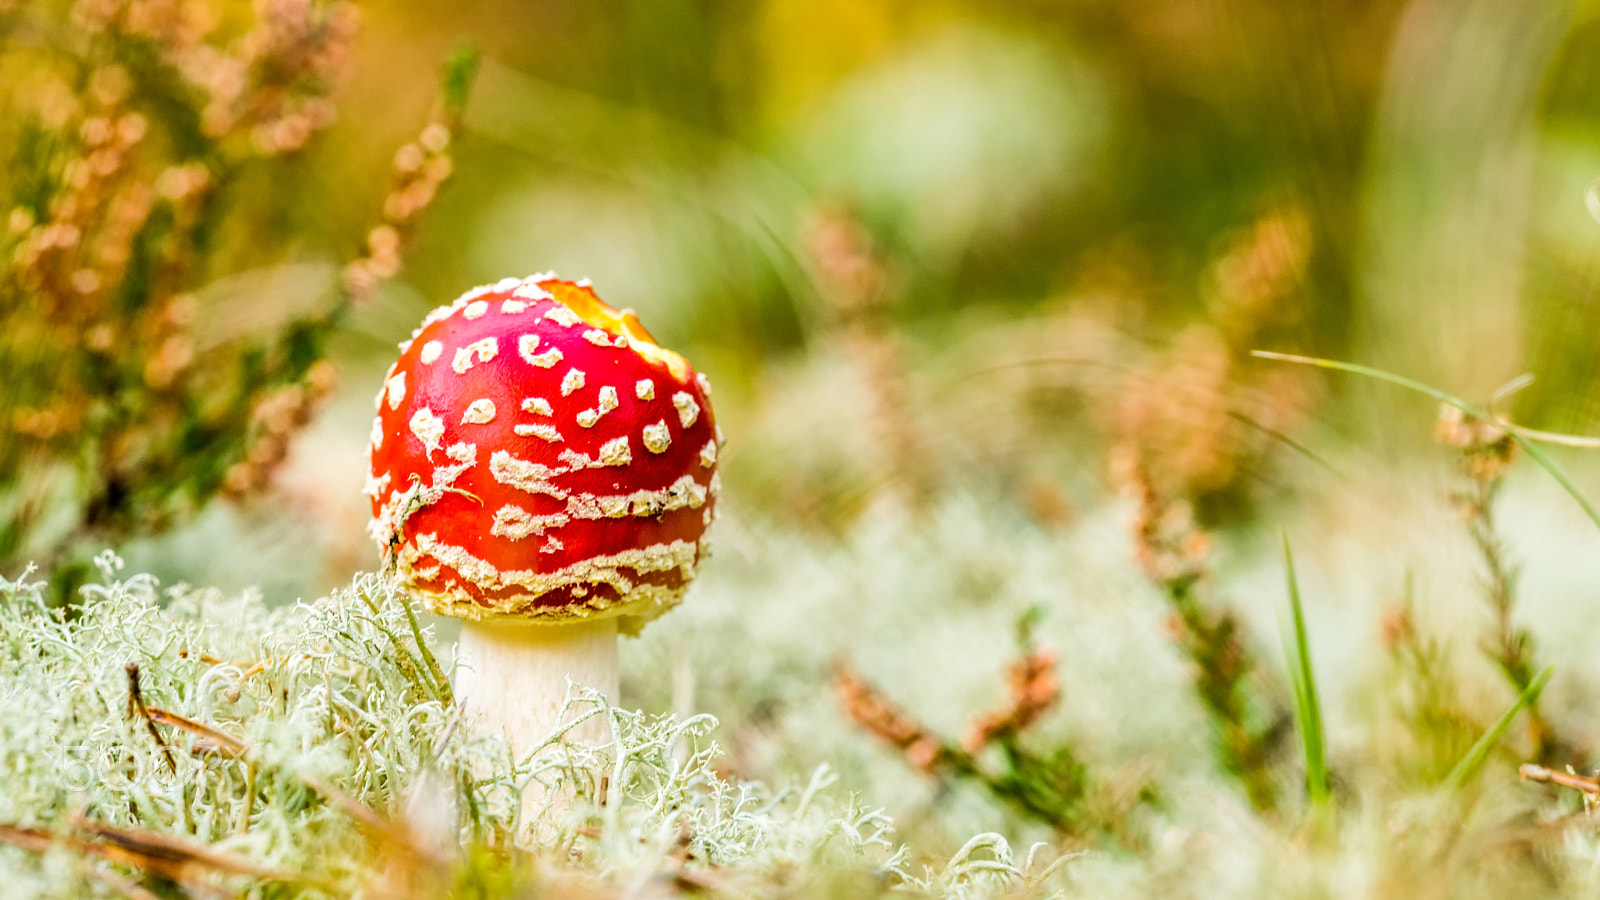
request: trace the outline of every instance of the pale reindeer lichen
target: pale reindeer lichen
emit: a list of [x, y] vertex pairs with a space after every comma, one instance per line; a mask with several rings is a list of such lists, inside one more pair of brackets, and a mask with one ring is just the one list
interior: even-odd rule
[[[444, 665], [430, 651], [431, 633], [387, 580], [369, 574], [317, 601], [272, 610], [259, 597], [177, 586], [163, 591], [149, 575], [120, 576], [120, 559], [108, 553], [97, 559], [103, 578], [70, 613], [48, 606], [43, 582], [0, 579], [0, 866], [1, 896], [151, 896], [173, 881], [191, 894], [244, 891], [269, 896], [434, 896], [457, 885], [585, 883], [603, 892], [659, 884], [756, 896], [809, 889], [858, 896], [898, 891], [964, 896], [1038, 887], [1065, 859], [1037, 847], [1020, 859], [1000, 835], [978, 835], [942, 868], [918, 867], [893, 840], [890, 818], [861, 798], [839, 795], [825, 766], [805, 784], [781, 790], [717, 775], [713, 717], [656, 716], [612, 707], [593, 694], [570, 697], [565, 726], [528, 759], [512, 760], [504, 743], [463, 726], [471, 707], [451, 696]], [[593, 747], [567, 742], [565, 732], [587, 715], [609, 716], [616, 741]], [[533, 779], [543, 783], [539, 823], [518, 823], [520, 791]], [[517, 846], [518, 834], [538, 835], [536, 846]]]

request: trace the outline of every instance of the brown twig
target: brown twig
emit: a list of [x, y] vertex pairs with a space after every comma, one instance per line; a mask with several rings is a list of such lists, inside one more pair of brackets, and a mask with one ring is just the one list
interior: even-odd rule
[[[81, 849], [82, 842], [62, 837], [40, 829], [0, 825], [0, 841], [37, 854], [42, 854], [59, 845]], [[156, 895], [138, 884], [114, 872], [107, 871], [92, 864], [87, 859], [75, 858], [71, 861], [75, 869], [85, 876], [99, 882], [122, 896], [136, 900], [160, 900]]]
[[[298, 772], [297, 777], [332, 805], [354, 820], [366, 826], [382, 838], [411, 852], [426, 855], [409, 833], [402, 827], [386, 819], [356, 798], [311, 775]], [[195, 743], [195, 752], [217, 754], [236, 759], [245, 759], [249, 756], [247, 744], [215, 728], [160, 708], [144, 707], [140, 699], [140, 708], [148, 722], [178, 728], [200, 737]], [[253, 797], [254, 769], [253, 762], [250, 777]]]
[[1555, 770], [1535, 764], [1523, 764], [1518, 771], [1523, 780], [1544, 783], [1551, 783], [1578, 790], [1590, 796], [1600, 796], [1600, 782], [1595, 779]]
[[125, 666], [129, 687], [129, 698], [130, 716], [134, 711], [144, 721], [148, 732], [159, 747], [171, 773], [177, 775], [177, 766], [173, 755], [165, 739], [157, 727], [143, 698], [140, 683], [140, 673], [138, 664], [129, 663]]
[[[260, 866], [245, 858], [220, 852], [198, 843], [154, 831], [121, 827], [74, 816], [70, 823], [82, 836], [48, 831], [43, 829], [0, 825], [0, 840], [36, 853], [43, 853], [58, 845], [117, 865], [128, 866], [182, 884], [192, 883], [197, 877], [210, 874], [238, 875], [269, 881], [312, 885], [326, 890], [333, 887], [318, 877], [283, 872]], [[117, 889], [142, 900], [153, 895], [118, 878]]]
[[243, 742], [210, 726], [192, 720], [163, 709], [152, 707], [146, 707], [145, 714], [152, 723], [179, 728], [201, 738], [194, 743], [194, 751], [198, 754], [213, 754], [224, 755], [236, 759], [244, 757], [246, 748]]
[[300, 877], [264, 868], [244, 858], [220, 852], [204, 845], [154, 831], [121, 827], [74, 816], [72, 825], [90, 837], [89, 843], [109, 859], [138, 867], [177, 881], [192, 877], [195, 869], [234, 875], [245, 875], [280, 881], [301, 881]]

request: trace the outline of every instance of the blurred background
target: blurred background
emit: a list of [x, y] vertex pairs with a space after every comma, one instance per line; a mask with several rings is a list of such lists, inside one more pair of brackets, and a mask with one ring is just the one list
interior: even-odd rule
[[1478, 399], [1525, 369], [1539, 376], [1515, 407], [1524, 422], [1579, 431], [1596, 416], [1586, 353], [1594, 322], [1596, 228], [1583, 203], [1600, 166], [1590, 45], [1597, 24], [1582, 4], [1322, 3], [1288, 11], [1270, 3], [673, 3], [483, 3], [445, 13], [420, 4], [379, 4], [352, 14], [346, 59], [327, 75], [337, 112], [308, 146], [273, 157], [295, 185], [275, 242], [247, 262], [294, 264], [278, 283], [235, 287], [228, 333], [266, 332], [322, 301], [316, 270], [352, 256], [388, 189], [391, 158], [438, 105], [438, 66], [463, 39], [479, 47], [484, 60], [463, 112], [449, 185], [419, 220], [404, 266], [327, 339], [340, 384], [269, 487], [275, 503], [207, 513], [251, 518], [228, 527], [295, 530], [288, 561], [262, 554], [252, 569], [231, 561], [194, 575], [296, 593], [322, 590], [375, 559], [360, 533], [360, 403], [420, 315], [472, 285], [545, 268], [593, 280], [610, 303], [637, 308], [652, 329], [714, 377], [720, 414], [739, 436], [726, 467], [734, 501], [834, 530], [890, 494], [918, 496], [956, 484], [1040, 498], [1053, 485], [1063, 509], [1094, 502], [1107, 442], [1175, 443], [1163, 474], [1221, 514], [1287, 486], [1272, 467], [1310, 424], [1382, 455], [1425, 428], [1371, 428], [1398, 410], [1362, 390], [1243, 359], [1253, 347], [1308, 352], [1389, 368]]
[[[1600, 228], [1585, 205], [1600, 168], [1600, 7], [1588, 2], [1168, 0], [495, 0], [470, 4], [380, 3], [0, 0], [5, 310], [0, 312], [0, 562], [8, 574], [30, 559], [68, 571], [106, 544], [166, 581], [258, 589], [275, 603], [316, 596], [377, 564], [362, 493], [371, 397], [402, 340], [428, 310], [474, 285], [543, 270], [585, 278], [710, 376], [727, 444], [715, 555], [685, 606], [624, 647], [627, 704], [721, 714], [731, 768], [781, 781], [825, 759], [913, 823], [953, 804], [952, 827], [1007, 821], [1004, 805], [940, 787], [852, 723], [830, 693], [835, 665], [858, 667], [932, 727], [951, 733], [1003, 695], [1018, 621], [1058, 652], [1063, 703], [1043, 726], [1120, 779], [1208, 777], [1206, 714], [1191, 698], [1144, 512], [1187, 541], [1177, 555], [1205, 559], [1282, 696], [1280, 530], [1296, 537], [1338, 754], [1391, 732], [1383, 641], [1412, 610], [1468, 658], [1495, 610], [1478, 599], [1484, 563], [1457, 506], [1460, 449], [1436, 441], [1434, 402], [1373, 382], [1250, 357], [1253, 348], [1312, 354], [1384, 367], [1479, 402], [1524, 371], [1538, 379], [1503, 405], [1519, 424], [1580, 433], [1600, 425], [1593, 347], [1600, 330]], [[1524, 574], [1520, 618], [1566, 674], [1553, 693], [1575, 707], [1591, 675], [1597, 534], [1553, 482], [1518, 462], [1501, 502], [1502, 550]], [[1462, 734], [1510, 702], [1491, 661], [1465, 659]], [[1581, 486], [1600, 487], [1593, 457], [1556, 451]], [[1575, 747], [1594, 729], [1580, 720], [1567, 729]]]

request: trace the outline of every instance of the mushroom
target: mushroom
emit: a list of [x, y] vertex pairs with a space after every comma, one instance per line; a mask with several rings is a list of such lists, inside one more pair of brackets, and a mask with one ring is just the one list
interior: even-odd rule
[[[709, 385], [682, 356], [659, 346], [631, 312], [602, 302], [587, 281], [563, 281], [551, 273], [478, 287], [430, 313], [406, 343], [377, 395], [369, 456], [370, 533], [399, 579], [434, 613], [463, 619], [458, 652], [458, 688], [476, 710], [480, 729], [506, 736], [518, 756], [537, 746], [556, 727], [569, 680], [617, 699], [617, 634], [632, 634], [679, 602], [702, 559], [719, 489], [717, 454], [722, 441], [709, 403]], [[578, 736], [601, 741], [610, 729], [598, 721]]]

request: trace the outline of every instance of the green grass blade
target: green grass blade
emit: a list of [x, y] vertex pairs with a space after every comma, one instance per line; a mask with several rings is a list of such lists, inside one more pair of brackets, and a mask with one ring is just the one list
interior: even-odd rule
[[1292, 621], [1293, 646], [1286, 652], [1294, 693], [1294, 709], [1297, 727], [1302, 739], [1306, 768], [1306, 786], [1308, 798], [1315, 807], [1325, 805], [1330, 795], [1331, 783], [1327, 766], [1324, 727], [1299, 588], [1290, 544], [1286, 532], [1283, 538], [1287, 585]]
[[[1412, 379], [1368, 366], [1313, 357], [1256, 350], [1251, 354], [1258, 358], [1311, 366], [1357, 374], [1394, 384], [1425, 395], [1483, 421], [1498, 425], [1502, 424], [1486, 409]], [[1533, 441], [1513, 429], [1508, 429], [1508, 433], [1533, 461], [1544, 469], [1578, 504], [1595, 525], [1600, 529], [1600, 514], [1560, 467]]]
[[[383, 625], [383, 617], [376, 600], [370, 596], [366, 590], [358, 590], [354, 593], [372, 613], [372, 622], [376, 630], [388, 638], [396, 654], [397, 662], [417, 686], [430, 693], [443, 705], [451, 706], [452, 700], [447, 678], [442, 684], [435, 681], [433, 673], [411, 654], [397, 635]], [[390, 601], [399, 603], [409, 611], [409, 603], [405, 597], [390, 597]], [[431, 654], [424, 642], [420, 640], [420, 629], [418, 648], [425, 654]], [[417, 625], [413, 617], [412, 625], [415, 629]], [[434, 671], [438, 668], [435, 659]]]
[[1555, 668], [1553, 664], [1544, 669], [1527, 687], [1512, 706], [1469, 750], [1446, 778], [1444, 783], [1450, 790], [1459, 790], [1481, 769], [1491, 751], [1519, 713], [1533, 704], [1552, 675]]
[[1600, 513], [1593, 507], [1575, 484], [1549, 455], [1534, 442], [1512, 431], [1511, 435], [1521, 448], [1557, 482], [1580, 505], [1591, 520], [1600, 528]]
[[436, 693], [442, 705], [449, 707], [454, 705], [455, 701], [449, 680], [443, 671], [437, 657], [432, 651], [415, 615], [410, 600], [403, 595], [398, 598], [401, 607], [405, 613], [412, 636], [423, 662], [431, 676], [436, 688]]
[[454, 117], [459, 116], [465, 107], [478, 71], [481, 59], [481, 51], [473, 42], [463, 41], [452, 48], [440, 69], [441, 99], [447, 115]]

